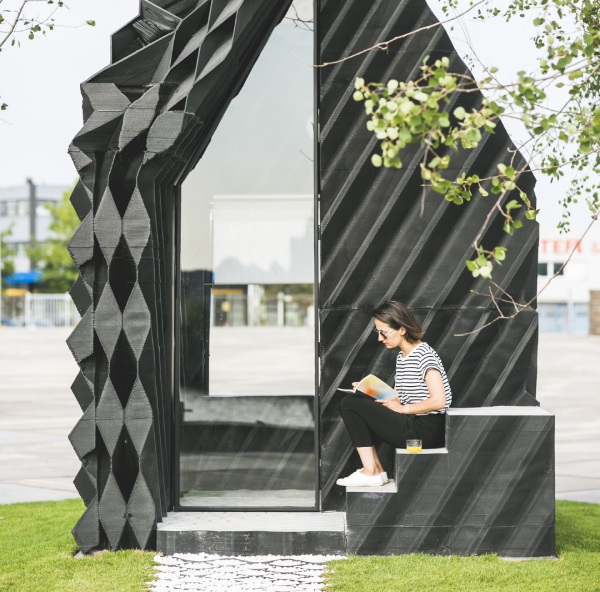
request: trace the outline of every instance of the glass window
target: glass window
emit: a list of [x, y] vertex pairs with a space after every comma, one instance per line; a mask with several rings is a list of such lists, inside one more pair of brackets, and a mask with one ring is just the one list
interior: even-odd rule
[[553, 265], [553, 274], [564, 275], [564, 262], [555, 262]]
[[538, 276], [547, 276], [548, 274], [548, 263], [546, 262], [539, 262], [538, 265]]
[[21, 200], [16, 203], [17, 209], [17, 215], [22, 216], [28, 216], [30, 211], [29, 202], [24, 200]]
[[[238, 96], [231, 103], [201, 160], [182, 185], [180, 243], [181, 298], [180, 303], [180, 393], [182, 416], [180, 427], [180, 503], [187, 507], [315, 507], [316, 471], [314, 404], [315, 400], [314, 209], [313, 136], [313, 35], [310, 28], [285, 19], [274, 31]], [[313, 17], [304, 10], [308, 2], [298, 6], [304, 21]]]

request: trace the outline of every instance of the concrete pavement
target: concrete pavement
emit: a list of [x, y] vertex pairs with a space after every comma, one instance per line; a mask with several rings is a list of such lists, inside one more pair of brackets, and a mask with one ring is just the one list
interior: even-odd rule
[[555, 439], [556, 469], [556, 498], [600, 504], [600, 336], [562, 336], [558, 334], [542, 334], [539, 341], [538, 358], [538, 378], [537, 397], [542, 407], [555, 415], [556, 427]]
[[[66, 436], [82, 414], [70, 388], [78, 369], [65, 343], [70, 329], [39, 328], [31, 329], [1, 327], [0, 332], [0, 504], [27, 501], [59, 500], [78, 496], [72, 483], [80, 464]], [[572, 337], [544, 333], [540, 338], [538, 365], [538, 396], [541, 406], [556, 415], [556, 498], [600, 503], [600, 337]]]
[[0, 327], [0, 503], [54, 500], [79, 497], [72, 482], [80, 467], [80, 463], [71, 446], [67, 436], [81, 415], [79, 406], [69, 387], [78, 373], [78, 368], [65, 342], [72, 329], [56, 328], [16, 328]]

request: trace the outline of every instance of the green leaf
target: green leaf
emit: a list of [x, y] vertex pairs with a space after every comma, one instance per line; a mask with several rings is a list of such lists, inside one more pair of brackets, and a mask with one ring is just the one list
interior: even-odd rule
[[393, 93], [398, 89], [399, 84], [397, 80], [393, 79], [391, 79], [387, 84], [387, 89], [391, 95]]
[[382, 166], [383, 162], [382, 156], [378, 154], [374, 154], [371, 158], [372, 165], [378, 168]]
[[463, 120], [466, 116], [466, 112], [464, 108], [459, 106], [454, 111], [454, 116], [459, 120]]
[[492, 266], [491, 262], [488, 261], [486, 265], [481, 267], [479, 271], [479, 273], [483, 278], [488, 279], [492, 277], [493, 266]]
[[402, 128], [399, 133], [399, 137], [404, 143], [408, 143], [412, 141], [413, 137], [409, 130], [406, 128]]
[[505, 260], [506, 256], [506, 248], [504, 247], [496, 247], [494, 251], [494, 259], [499, 262]]
[[481, 139], [481, 134], [479, 130], [475, 128], [470, 128], [465, 134], [461, 140], [462, 146], [467, 149], [471, 149], [476, 147]]

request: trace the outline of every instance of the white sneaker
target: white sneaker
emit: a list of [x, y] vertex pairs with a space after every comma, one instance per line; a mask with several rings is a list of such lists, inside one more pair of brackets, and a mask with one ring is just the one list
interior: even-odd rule
[[382, 485], [388, 484], [389, 480], [386, 472], [385, 471], [379, 474], [382, 480]]
[[380, 486], [384, 484], [382, 474], [374, 475], [370, 476], [365, 474], [359, 469], [348, 477], [336, 480], [337, 485], [348, 487], [367, 487]]

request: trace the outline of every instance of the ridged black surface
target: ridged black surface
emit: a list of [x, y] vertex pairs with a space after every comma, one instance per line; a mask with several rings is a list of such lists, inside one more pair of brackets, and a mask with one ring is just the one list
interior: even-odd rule
[[527, 408], [521, 407], [518, 412], [510, 409], [491, 409], [488, 415], [449, 415], [447, 419], [448, 454], [397, 454], [395, 477], [398, 493], [378, 492], [352, 492], [347, 494], [347, 529], [348, 552], [358, 554], [403, 554], [415, 552], [464, 555], [494, 553], [509, 557], [552, 557], [555, 553], [554, 416], [544, 412], [532, 415]]
[[284, 16], [291, 0], [185, 0], [178, 2], [141, 0], [141, 15], [113, 36], [111, 64], [82, 86], [85, 125], [73, 141], [70, 152], [81, 179], [71, 199], [82, 222], [68, 246], [81, 275], [71, 294], [83, 316], [67, 342], [82, 371], [72, 387], [84, 414], [69, 436], [83, 466], [74, 483], [88, 507], [72, 533], [83, 552], [96, 548], [153, 548], [156, 543], [156, 524], [171, 506], [172, 420], [172, 298], [174, 249], [173, 216], [181, 182], [198, 161], [222, 115], [240, 87], [273, 29]]
[[[465, 338], [455, 335], [475, 330], [495, 317], [495, 305], [471, 292], [487, 290], [486, 282], [472, 278], [464, 263], [473, 254], [472, 244], [493, 205], [493, 197], [475, 199], [459, 208], [430, 191], [423, 191], [419, 171], [422, 148], [413, 144], [402, 152], [403, 169], [375, 169], [369, 161], [379, 144], [367, 129], [363, 105], [351, 100], [356, 76], [372, 82], [417, 77], [424, 57], [449, 56], [451, 72], [468, 72], [440, 26], [391, 44], [386, 52], [374, 50], [359, 57], [319, 70], [321, 281], [320, 289], [321, 335], [321, 374], [322, 492], [324, 510], [343, 508], [343, 493], [334, 481], [357, 463], [339, 415], [339, 395], [335, 391], [372, 371], [386, 379], [393, 377], [395, 354], [383, 349], [372, 332], [371, 312], [382, 300], [399, 299], [414, 308], [426, 328], [425, 340], [438, 351], [447, 369], [454, 395], [453, 406], [535, 405], [537, 314], [531, 307], [509, 322], [502, 322]], [[423, 0], [356, 2], [322, 0], [317, 21], [319, 63], [334, 61], [437, 20]], [[494, 271], [494, 280], [514, 298], [525, 302], [535, 295], [538, 234], [537, 223], [528, 223], [512, 237], [502, 232], [502, 217], [494, 214], [482, 240], [487, 247], [502, 245], [509, 247], [507, 261]], [[477, 172], [482, 178], [496, 172], [498, 162], [506, 162], [513, 145], [501, 124], [494, 135], [486, 135], [477, 150], [454, 153], [450, 174]], [[450, 105], [470, 108], [482, 98], [474, 94]], [[534, 177], [520, 180], [534, 204]]]
[[[204, 151], [230, 100], [235, 96], [271, 32], [289, 6], [290, 0], [141, 0], [141, 15], [113, 36], [112, 64], [82, 86], [85, 123], [70, 150], [81, 179], [71, 199], [82, 222], [68, 246], [81, 275], [71, 294], [83, 316], [68, 342], [81, 371], [72, 388], [84, 414], [69, 437], [83, 465], [74, 483], [88, 507], [73, 532], [81, 549], [138, 547], [151, 548], [156, 545], [156, 524], [172, 505], [172, 376], [174, 209], [180, 185]], [[355, 77], [377, 80], [415, 76], [425, 55], [450, 57], [453, 71], [467, 71], [440, 27], [391, 45], [388, 52], [374, 51], [339, 65], [319, 70], [319, 142], [321, 383], [321, 489], [323, 510], [346, 508], [342, 490], [333, 483], [353, 462], [350, 442], [339, 416], [337, 389], [370, 371], [388, 379], [393, 374], [394, 354], [381, 348], [372, 332], [371, 310], [384, 299], [399, 298], [414, 308], [426, 325], [426, 340], [439, 352], [447, 368], [454, 394], [454, 406], [535, 405], [537, 318], [534, 308], [468, 337], [454, 336], [480, 327], [495, 316], [494, 304], [471, 293], [486, 286], [467, 272], [463, 261], [472, 255], [472, 242], [491, 208], [493, 198], [479, 199], [459, 208], [422, 190], [418, 165], [422, 153], [416, 145], [405, 150], [403, 170], [377, 170], [369, 163], [377, 142], [366, 129], [363, 106], [350, 100]], [[484, 470], [491, 454], [496, 465], [512, 444], [494, 425], [486, 425], [474, 438], [460, 439], [470, 428], [449, 423], [449, 444], [461, 452], [455, 466], [424, 468], [440, 498], [453, 500], [455, 523], [446, 525], [444, 507], [432, 518], [421, 550], [448, 553], [449, 541], [467, 540], [452, 553], [504, 548], [502, 516], [509, 516], [521, 502], [516, 489], [506, 490], [509, 505], [492, 515], [484, 539], [463, 503], [462, 487], [479, 487], [482, 492], [496, 482]], [[436, 20], [422, 0], [399, 1], [320, 0], [316, 21], [319, 62], [331, 61]], [[537, 225], [529, 223], [512, 237], [503, 234], [501, 217], [494, 216], [487, 229], [483, 244], [509, 246], [509, 258], [495, 273], [495, 280], [517, 300], [530, 300], [536, 289]], [[554, 531], [547, 510], [548, 481], [535, 481], [540, 466], [549, 467], [552, 427], [544, 426], [544, 438], [518, 422], [507, 430], [526, 447], [521, 466], [503, 473], [542, 491], [543, 528], [522, 521], [522, 532], [539, 543], [531, 554], [545, 554]], [[398, 539], [409, 540], [408, 524], [376, 522], [389, 502], [382, 500], [371, 511], [371, 520], [360, 523], [361, 508], [349, 520], [352, 549], [360, 553], [396, 551]], [[512, 145], [501, 125], [476, 151], [455, 154], [452, 172], [493, 173]], [[415, 509], [418, 494], [407, 491], [404, 502]], [[522, 182], [534, 203], [532, 176]], [[473, 95], [459, 103], [468, 108], [481, 97]]]

